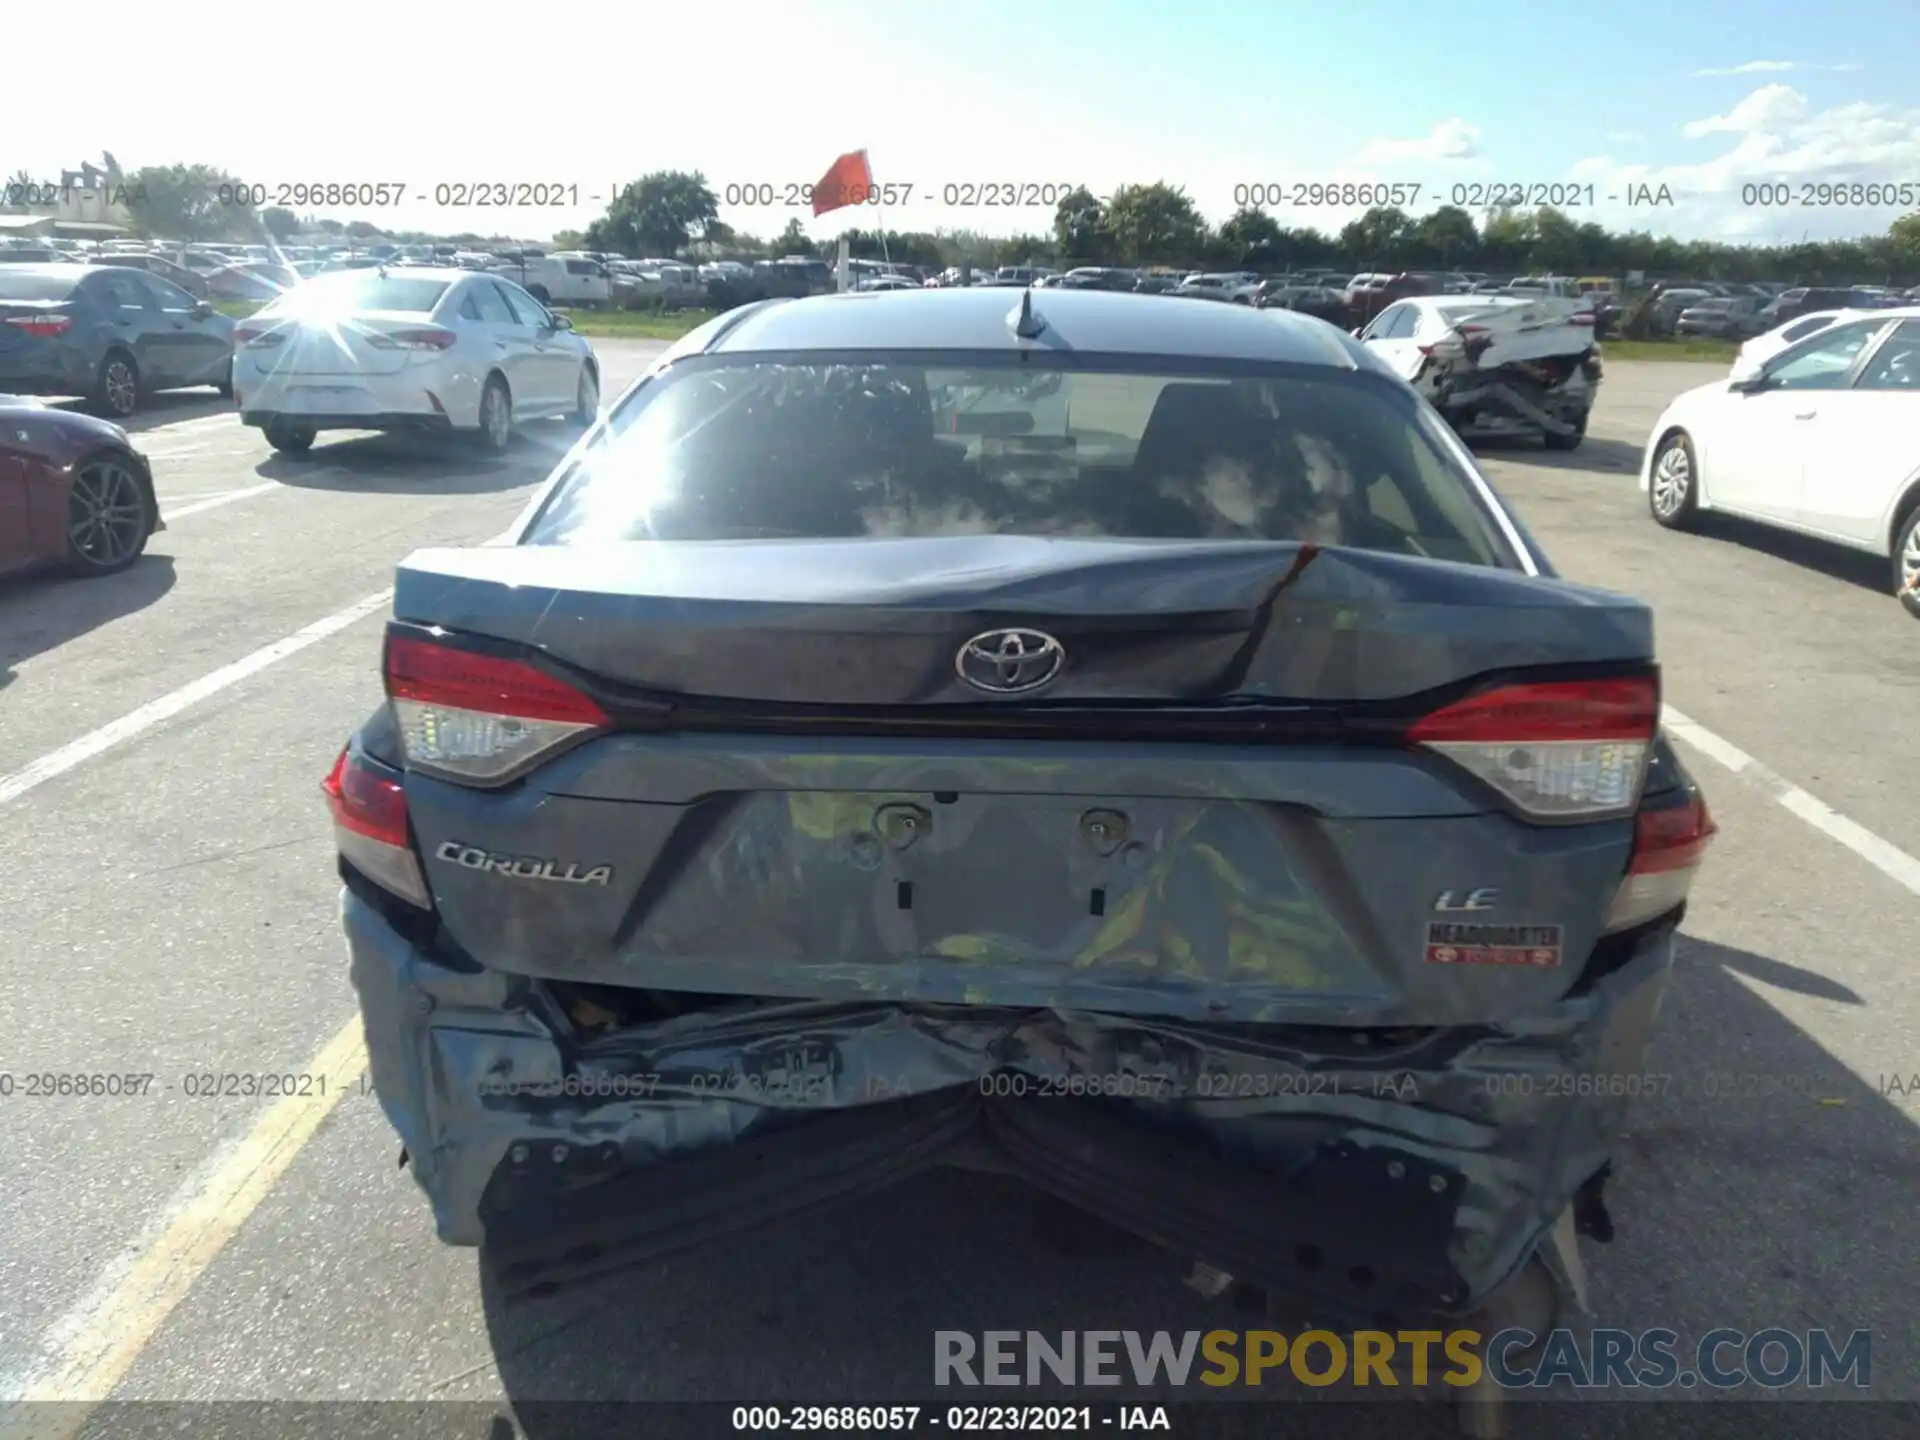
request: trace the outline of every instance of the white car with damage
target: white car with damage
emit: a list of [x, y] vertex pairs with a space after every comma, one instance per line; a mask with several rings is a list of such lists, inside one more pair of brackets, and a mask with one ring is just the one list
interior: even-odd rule
[[1359, 338], [1418, 391], [1462, 436], [1537, 435], [1549, 449], [1573, 450], [1581, 443], [1602, 375], [1591, 304], [1577, 299], [1498, 294], [1425, 296], [1403, 300], [1386, 307], [1360, 333]]

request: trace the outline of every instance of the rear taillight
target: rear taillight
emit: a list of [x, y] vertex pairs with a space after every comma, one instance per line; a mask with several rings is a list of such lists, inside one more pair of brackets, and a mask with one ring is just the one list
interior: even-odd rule
[[1570, 316], [1567, 323], [1571, 325], [1586, 327], [1592, 327], [1595, 323], [1595, 315], [1590, 312], [1581, 312]]
[[1471, 324], [1462, 324], [1433, 344], [1419, 346], [1420, 353], [1427, 356], [1438, 354], [1455, 355], [1463, 352], [1473, 354], [1491, 344], [1489, 327]]
[[1627, 871], [1607, 915], [1606, 930], [1615, 931], [1632, 928], [1675, 909], [1685, 901], [1709, 842], [1719, 829], [1699, 792], [1689, 788], [1679, 802], [1644, 808], [1636, 814], [1633, 848]]
[[42, 316], [24, 316], [10, 317], [6, 323], [33, 336], [45, 338], [58, 336], [67, 333], [72, 327], [72, 317], [64, 315], [46, 315]]
[[590, 696], [525, 662], [473, 652], [409, 635], [390, 636], [385, 657], [385, 679], [408, 764], [454, 780], [485, 785], [505, 782], [562, 747], [611, 724], [609, 717]]
[[429, 895], [410, 838], [406, 798], [400, 781], [369, 764], [349, 746], [344, 748], [322, 785], [332, 814], [337, 848], [344, 859], [384, 889], [424, 909], [430, 905]]
[[367, 331], [362, 338], [375, 349], [394, 349], [420, 351], [445, 351], [457, 342], [457, 333], [431, 327], [430, 329], [405, 330], [386, 333], [374, 331]]
[[1637, 803], [1658, 718], [1658, 686], [1653, 676], [1512, 684], [1468, 697], [1429, 714], [1411, 727], [1406, 738], [1449, 759], [1494, 789], [1527, 816], [1545, 820], [1594, 820], [1631, 813]]
[[235, 328], [233, 332], [233, 342], [236, 347], [284, 343], [286, 335], [279, 327], [269, 328], [256, 326], [242, 325]]

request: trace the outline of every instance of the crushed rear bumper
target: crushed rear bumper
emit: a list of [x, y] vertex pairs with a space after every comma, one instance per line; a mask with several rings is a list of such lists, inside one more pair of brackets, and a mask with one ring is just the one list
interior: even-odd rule
[[746, 1003], [578, 1038], [541, 985], [518, 976], [444, 967], [349, 891], [342, 914], [378, 1099], [403, 1140], [444, 1242], [487, 1246], [509, 1293], [536, 1293], [951, 1165], [1002, 1170], [1119, 1225], [1245, 1279], [1310, 1298], [1316, 1312], [1360, 1324], [1473, 1307], [1526, 1262], [1585, 1185], [1607, 1164], [1629, 1108], [1656, 1080], [1643, 1074], [1646, 1039], [1672, 959], [1672, 929], [1649, 933], [1585, 993], [1515, 1023], [1381, 1034], [1340, 1028], [1216, 1026], [1055, 1011], [792, 1002]]

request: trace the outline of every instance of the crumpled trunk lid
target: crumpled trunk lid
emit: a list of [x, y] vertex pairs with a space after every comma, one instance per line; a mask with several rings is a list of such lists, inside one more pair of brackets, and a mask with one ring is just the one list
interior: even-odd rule
[[630, 543], [597, 548], [524, 546], [418, 551], [399, 568], [395, 618], [520, 643], [606, 683], [681, 701], [703, 698], [773, 706], [830, 706], [840, 710], [1005, 704], [962, 680], [956, 659], [967, 640], [997, 628], [1032, 628], [1059, 639], [1067, 658], [1057, 681], [1019, 703], [1028, 710], [1094, 702], [1365, 701], [1405, 696], [1498, 668], [1651, 659], [1651, 615], [1641, 603], [1609, 593], [1496, 568], [1293, 542], [1153, 542], [988, 535], [937, 539]]
[[[491, 637], [551, 657], [601, 696], [621, 722], [500, 791], [408, 775], [406, 796], [429, 884], [449, 934], [486, 968], [661, 991], [805, 999], [1080, 1009], [1204, 1019], [1336, 1024], [1453, 1023], [1506, 1016], [1562, 994], [1599, 932], [1631, 845], [1631, 821], [1543, 828], [1520, 823], [1433, 753], [1368, 738], [1365, 717], [1472, 677], [1545, 667], [1649, 664], [1651, 615], [1633, 600], [1510, 571], [1300, 544], [1158, 544], [988, 536], [951, 540], [671, 545], [421, 552], [403, 566], [395, 605], [399, 620]], [[1046, 630], [1064, 643], [1069, 665], [1042, 700], [979, 694], [955, 670], [967, 638], [998, 625]], [[1439, 915], [1437, 897], [1488, 888], [1502, 897], [1486, 914]], [[1464, 952], [1496, 963], [1445, 964]], [[1436, 936], [1434, 922], [1472, 920]]]

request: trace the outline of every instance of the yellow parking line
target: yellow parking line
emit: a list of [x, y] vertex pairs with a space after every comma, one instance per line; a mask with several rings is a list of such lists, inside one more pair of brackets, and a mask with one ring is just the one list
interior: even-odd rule
[[230, 1239], [237, 1234], [340, 1100], [357, 1085], [368, 1061], [360, 1019], [356, 1014], [300, 1071], [326, 1078], [320, 1094], [287, 1097], [275, 1103], [195, 1191], [157, 1240], [134, 1260], [122, 1278], [74, 1324], [47, 1377], [25, 1388], [24, 1428], [5, 1426], [6, 1434], [42, 1440], [68, 1440], [82, 1428], [93, 1408], [108, 1398], [129, 1373], [144, 1348]]

